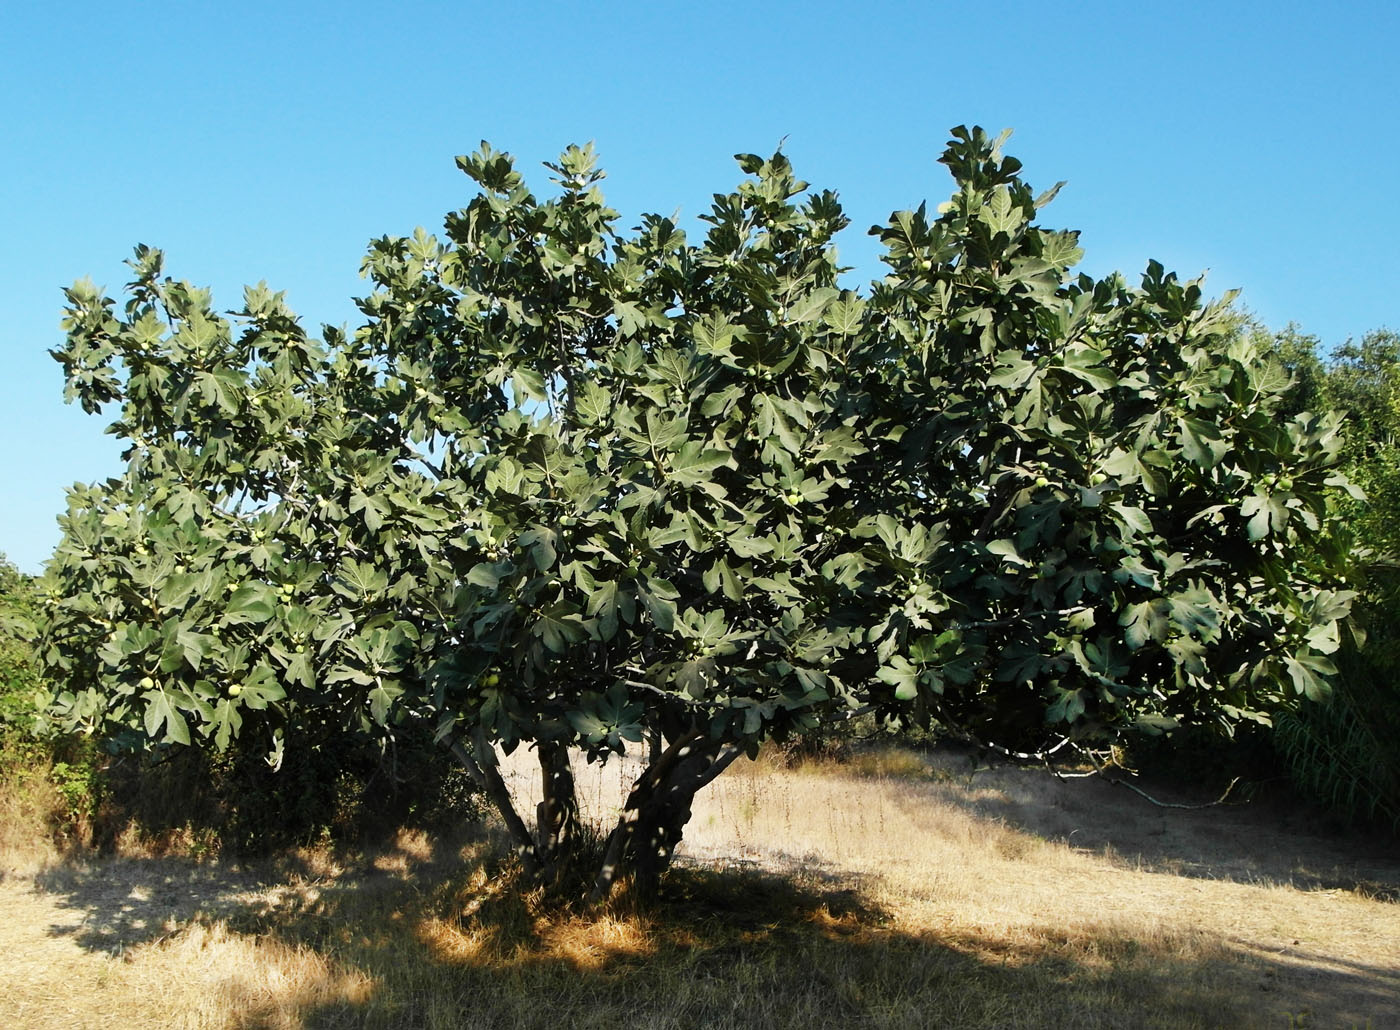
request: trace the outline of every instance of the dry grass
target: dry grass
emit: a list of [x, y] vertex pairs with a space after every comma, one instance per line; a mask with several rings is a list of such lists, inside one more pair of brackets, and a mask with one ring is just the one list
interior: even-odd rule
[[[490, 837], [447, 844], [408, 834], [349, 865], [320, 852], [289, 856], [278, 865], [250, 871], [140, 856], [89, 862], [55, 862], [0, 883], [0, 973], [10, 987], [0, 1001], [2, 1027], [132, 1026], [237, 1027], [1239, 1027], [1400, 1027], [1400, 864], [1357, 840], [1328, 840], [1273, 813], [1228, 808], [1168, 813], [1102, 781], [1061, 782], [1025, 769], [977, 770], [957, 759], [931, 766], [918, 756], [885, 754], [844, 766], [782, 771], [758, 763], [734, 768], [700, 802], [659, 912], [561, 913], [512, 888]], [[607, 820], [626, 795], [617, 771], [580, 768], [579, 783], [594, 817]]]
[[23, 755], [17, 760], [10, 760], [3, 749], [5, 741], [0, 743], [0, 769], [0, 881], [7, 876], [24, 875], [57, 861], [81, 843], [77, 838], [79, 828], [73, 825], [61, 792], [50, 776], [52, 764], [47, 756], [37, 752], [33, 756]]

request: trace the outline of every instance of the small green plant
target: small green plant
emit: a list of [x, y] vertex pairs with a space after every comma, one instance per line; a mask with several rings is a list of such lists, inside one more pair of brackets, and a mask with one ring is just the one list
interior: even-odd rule
[[74, 823], [85, 822], [91, 818], [100, 796], [100, 779], [96, 766], [89, 762], [72, 763], [61, 761], [54, 763], [48, 773], [63, 799], [68, 820]]

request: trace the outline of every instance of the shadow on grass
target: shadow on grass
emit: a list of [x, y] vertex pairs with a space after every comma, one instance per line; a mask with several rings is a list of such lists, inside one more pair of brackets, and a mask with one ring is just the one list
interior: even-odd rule
[[1164, 804], [1208, 807], [1162, 807], [1129, 788], [1126, 775], [1057, 779], [1043, 769], [1010, 765], [974, 768], [963, 755], [931, 755], [930, 764], [943, 781], [919, 786], [938, 799], [1043, 839], [1063, 842], [1079, 850], [1093, 852], [1151, 871], [1194, 878], [1291, 885], [1304, 890], [1340, 890], [1381, 901], [1400, 902], [1400, 859], [1394, 839], [1377, 833], [1330, 829], [1319, 812], [1290, 798], [1263, 796], [1210, 805], [1220, 794], [1150, 783], [1133, 784]]
[[[546, 908], [536, 895], [519, 892], [484, 843], [448, 872], [448, 856], [414, 851], [380, 856], [381, 872], [319, 879], [308, 868], [299, 886], [278, 890], [241, 874], [222, 874], [150, 860], [47, 873], [40, 887], [61, 897], [79, 919], [51, 929], [91, 949], [125, 949], [129, 956], [186, 926], [220, 922], [242, 937], [316, 954], [337, 970], [354, 973], [369, 989], [329, 1000], [290, 993], [258, 996], [229, 1020], [239, 1027], [718, 1027], [1190, 1027], [1381, 1026], [1400, 996], [1396, 970], [1305, 955], [1267, 956], [1199, 933], [1134, 938], [1111, 926], [1043, 927], [1014, 936], [902, 925], [898, 917], [855, 891], [753, 871], [672, 870], [660, 905], [642, 913], [621, 904], [601, 913]], [[1288, 1021], [1313, 1012], [1322, 1022]]]
[[474, 826], [470, 832], [432, 840], [421, 834], [384, 842], [366, 851], [289, 852], [263, 861], [221, 864], [197, 862], [178, 857], [87, 857], [48, 867], [30, 878], [37, 890], [66, 899], [75, 921], [50, 927], [50, 934], [71, 936], [83, 949], [118, 955], [134, 947], [162, 939], [186, 925], [219, 921], [242, 922], [297, 908], [324, 891], [380, 893], [382, 884], [423, 880], [436, 883], [461, 870], [464, 856], [503, 852], [501, 834]]

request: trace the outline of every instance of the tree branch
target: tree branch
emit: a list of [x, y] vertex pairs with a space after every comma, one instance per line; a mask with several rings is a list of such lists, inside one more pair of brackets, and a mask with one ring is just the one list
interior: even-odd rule
[[1126, 787], [1158, 807], [1185, 810], [1194, 810], [1214, 807], [1223, 804], [1233, 788], [1239, 781], [1240, 777], [1235, 777], [1216, 801], [1194, 804], [1163, 802], [1153, 797], [1133, 784], [1123, 780], [1111, 779], [1107, 782]]
[[527, 876], [535, 876], [539, 871], [539, 861], [538, 850], [529, 829], [516, 811], [509, 790], [494, 763], [488, 764], [480, 763], [456, 737], [450, 734], [441, 741], [473, 780], [487, 795], [500, 814], [511, 837], [515, 842], [517, 854], [521, 858]]

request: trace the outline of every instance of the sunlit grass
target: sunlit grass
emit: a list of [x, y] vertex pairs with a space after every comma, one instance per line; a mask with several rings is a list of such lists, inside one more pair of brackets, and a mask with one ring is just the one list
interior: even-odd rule
[[[700, 803], [660, 907], [638, 912], [624, 898], [602, 912], [565, 906], [519, 887], [490, 831], [450, 843], [408, 833], [354, 857], [308, 850], [250, 870], [135, 855], [101, 861], [53, 862], [30, 879], [0, 883], [0, 957], [12, 988], [0, 1001], [0, 1026], [108, 1026], [115, 1011], [124, 1026], [269, 1027], [1182, 1027], [1384, 1026], [1400, 1000], [1400, 907], [1386, 899], [1396, 868], [1367, 866], [1366, 877], [1333, 887], [1278, 851], [1285, 846], [1225, 809], [1168, 822], [1129, 794], [1016, 770], [970, 775], [964, 767], [885, 755], [847, 765], [782, 771], [756, 763], [734, 769]], [[585, 805], [600, 820], [615, 812], [624, 789], [613, 770], [579, 769]], [[1316, 867], [1329, 855], [1324, 842], [1310, 841], [1303, 856]], [[1249, 866], [1250, 846], [1272, 850], [1274, 865]], [[1145, 849], [1162, 825], [1175, 848]], [[1107, 827], [1121, 832], [1112, 848], [1103, 840]]]

